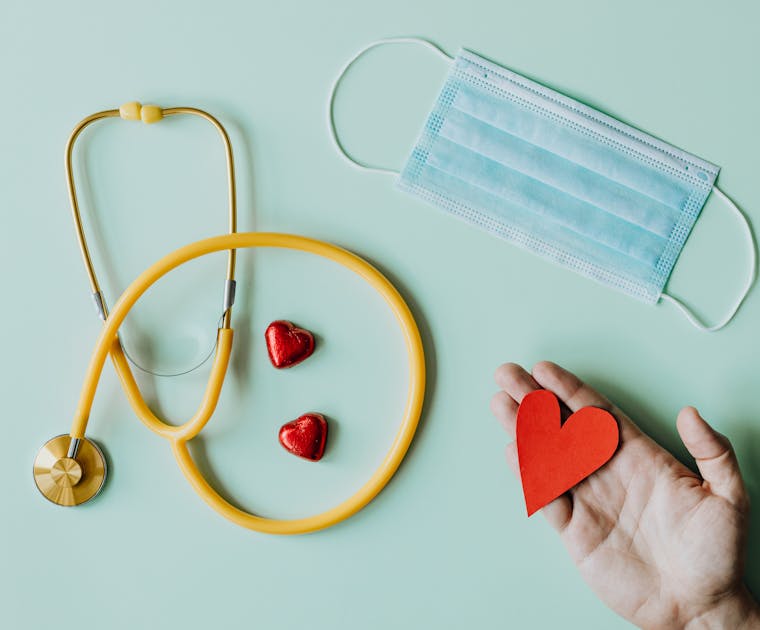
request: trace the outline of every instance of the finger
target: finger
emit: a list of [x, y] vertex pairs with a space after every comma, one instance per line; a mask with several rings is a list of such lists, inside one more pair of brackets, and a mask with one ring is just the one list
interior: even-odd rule
[[570, 372], [551, 362], [545, 361], [537, 364], [532, 370], [533, 376], [540, 386], [555, 393], [572, 412], [587, 406], [597, 407], [606, 410], [616, 417], [619, 423], [621, 440], [629, 439], [642, 433], [629, 418], [606, 398]]
[[491, 398], [491, 410], [493, 414], [511, 437], [515, 437], [516, 417], [518, 405], [510, 395], [503, 391], [499, 391]]
[[684, 445], [695, 460], [700, 473], [712, 493], [722, 497], [737, 506], [745, 507], [747, 502], [747, 494], [736, 457], [728, 438], [713, 429], [700, 415], [694, 407], [686, 407], [679, 412], [677, 419], [677, 428]]
[[565, 493], [548, 504], [540, 511], [550, 525], [550, 526], [560, 533], [566, 528], [570, 521], [572, 516], [572, 499], [569, 493]]
[[533, 391], [541, 388], [532, 376], [523, 367], [513, 363], [506, 363], [497, 368], [494, 377], [496, 382], [502, 390], [509, 394], [515, 402], [519, 404], [522, 400], [524, 396]]
[[573, 413], [582, 407], [591, 406], [599, 407], [612, 413], [614, 409], [612, 403], [599, 393], [584, 383], [576, 376], [570, 372], [551, 362], [545, 361], [535, 365], [532, 371], [533, 376], [538, 383], [546, 389], [553, 391], [567, 406]]
[[506, 458], [508, 464], [518, 481], [521, 481], [519, 466], [519, 460], [516, 446], [516, 442], [512, 442], [507, 445], [505, 452]]
[[[569, 522], [572, 515], [572, 501], [567, 492], [551, 502], [542, 509], [541, 512], [551, 526], [557, 531], [561, 533]], [[519, 481], [521, 480], [516, 442], [513, 442], [507, 445], [505, 453], [508, 464]]]

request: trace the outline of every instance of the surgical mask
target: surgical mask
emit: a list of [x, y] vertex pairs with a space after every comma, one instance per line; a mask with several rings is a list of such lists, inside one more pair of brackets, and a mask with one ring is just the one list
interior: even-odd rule
[[[431, 43], [414, 38], [395, 38], [371, 43], [349, 60], [335, 81], [330, 98], [330, 130], [337, 149], [353, 164], [368, 171], [398, 174], [399, 188], [506, 240], [652, 305], [662, 298], [677, 306], [695, 327], [708, 331], [719, 330], [731, 321], [755, 281], [755, 243], [749, 223], [737, 206], [714, 185], [720, 168], [464, 49], [453, 58]], [[337, 135], [333, 111], [336, 90], [347, 69], [369, 49], [388, 43], [421, 43], [452, 64], [449, 75], [402, 172], [374, 166], [353, 158], [344, 148]], [[720, 197], [744, 224], [752, 255], [751, 269], [740, 296], [728, 314], [714, 326], [705, 325], [679, 300], [663, 290], [692, 228], [712, 190]]]

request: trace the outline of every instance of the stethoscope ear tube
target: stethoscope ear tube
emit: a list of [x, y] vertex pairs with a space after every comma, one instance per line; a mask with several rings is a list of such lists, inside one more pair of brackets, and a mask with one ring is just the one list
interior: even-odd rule
[[[72, 163], [75, 144], [81, 133], [93, 123], [109, 118], [119, 118], [130, 121], [141, 121], [147, 124], [153, 124], [167, 117], [179, 115], [192, 115], [208, 121], [215, 127], [223, 144], [227, 169], [228, 209], [228, 232], [233, 235], [237, 229], [237, 213], [234, 159], [231, 143], [225, 128], [214, 116], [200, 109], [189, 107], [161, 108], [155, 105], [143, 105], [137, 102], [131, 102], [123, 105], [118, 109], [105, 110], [91, 115], [80, 121], [71, 132], [66, 144], [64, 166], [71, 211], [76, 230], [77, 240], [88, 277], [93, 301], [99, 318], [104, 321], [108, 316], [108, 306], [100, 286], [89, 248], [83, 225], [78, 199]], [[228, 329], [231, 325], [231, 315], [234, 297], [236, 250], [229, 250], [226, 273], [224, 301], [222, 313], [222, 326]], [[192, 367], [175, 373], [158, 373], [141, 365], [124, 350], [123, 352], [138, 369], [156, 376], [178, 376], [195, 370], [207, 360], [208, 356]]]

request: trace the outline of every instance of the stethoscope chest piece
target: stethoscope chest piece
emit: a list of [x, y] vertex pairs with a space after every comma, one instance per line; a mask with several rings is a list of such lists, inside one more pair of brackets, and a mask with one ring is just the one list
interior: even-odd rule
[[73, 506], [87, 502], [98, 494], [104, 485], [107, 470], [106, 461], [102, 452], [96, 444], [87, 438], [75, 440], [67, 434], [52, 438], [42, 446], [35, 459], [33, 473], [38, 490], [50, 501], [60, 506]]

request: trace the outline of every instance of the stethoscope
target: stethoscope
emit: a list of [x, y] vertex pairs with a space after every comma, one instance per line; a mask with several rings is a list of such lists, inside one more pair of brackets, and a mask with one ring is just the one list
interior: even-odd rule
[[[39, 491], [54, 504], [65, 506], [79, 505], [95, 497], [103, 487], [107, 472], [106, 460], [100, 448], [85, 435], [93, 401], [106, 359], [110, 355], [131, 408], [149, 429], [169, 441], [179, 467], [195, 491], [217, 512], [238, 525], [265, 533], [282, 534], [306, 533], [331, 526], [353, 515], [373, 499], [390, 480], [406, 454], [419, 422], [425, 392], [425, 367], [422, 341], [412, 313], [398, 291], [377, 269], [355, 254], [326, 242], [297, 235], [274, 233], [237, 233], [233, 153], [228, 135], [219, 121], [203, 110], [186, 107], [162, 109], [158, 106], [129, 103], [120, 108], [97, 113], [82, 120], [73, 130], [66, 146], [65, 164], [69, 195], [79, 244], [88, 274], [95, 304], [104, 323], [91, 357], [70, 432], [53, 438], [43, 445], [34, 461], [34, 478]], [[355, 494], [331, 509], [305, 518], [283, 520], [261, 517], [241, 509], [220, 495], [208, 482], [193, 459], [188, 444], [203, 428], [214, 413], [226, 375], [232, 346], [231, 312], [235, 290], [235, 249], [267, 247], [302, 251], [329, 259], [353, 271], [375, 288], [392, 311], [402, 331], [408, 355], [409, 383], [403, 419], [393, 443], [378, 468]], [[84, 128], [98, 120], [117, 117], [154, 124], [165, 116], [188, 114], [201, 117], [213, 124], [221, 136], [226, 154], [229, 197], [229, 233], [197, 241], [166, 255], [143, 272], [126, 288], [109, 313], [94, 271], [82, 225], [72, 171], [72, 154], [75, 141]], [[173, 269], [195, 258], [226, 250], [228, 254], [224, 309], [217, 332], [217, 341], [204, 396], [195, 414], [182, 425], [170, 425], [155, 415], [142, 396], [118, 336], [119, 328], [135, 303], [154, 283]]]

